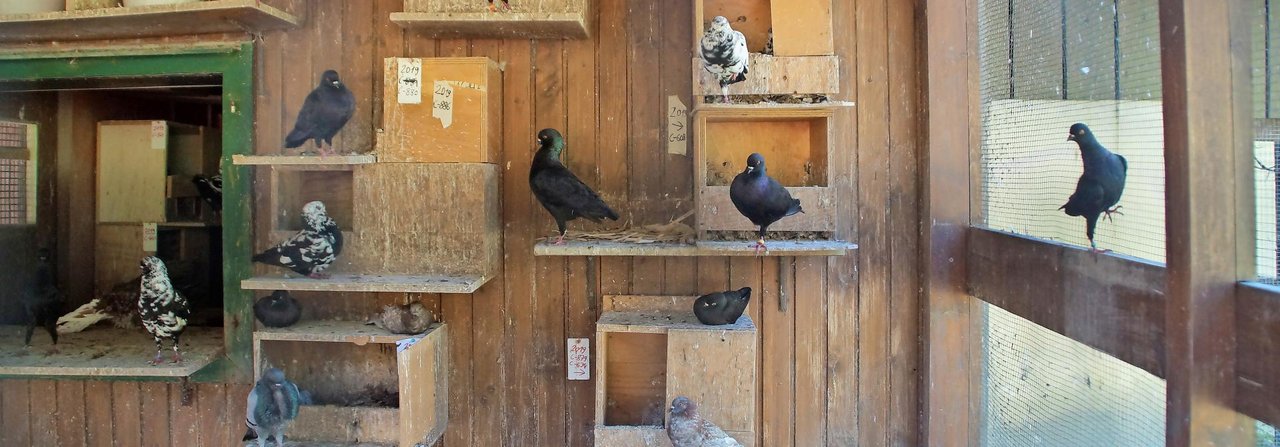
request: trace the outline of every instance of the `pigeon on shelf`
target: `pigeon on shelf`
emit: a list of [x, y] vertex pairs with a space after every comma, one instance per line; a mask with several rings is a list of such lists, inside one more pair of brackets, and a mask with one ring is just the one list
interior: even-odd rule
[[[488, 0], [488, 8], [490, 12], [497, 12], [499, 8], [495, 5], [494, 0]], [[512, 9], [510, 5], [509, 0], [502, 0], [502, 11], [511, 11]]]
[[220, 173], [211, 177], [207, 177], [202, 175], [196, 175], [191, 179], [195, 185], [200, 196], [216, 212], [220, 212], [222, 208], [222, 177]]
[[1127, 170], [1127, 161], [1123, 156], [1111, 152], [1099, 143], [1090, 129], [1084, 123], [1076, 123], [1071, 126], [1068, 140], [1077, 142], [1080, 150], [1083, 164], [1083, 171], [1075, 190], [1066, 204], [1060, 207], [1068, 216], [1083, 216], [1086, 220], [1086, 234], [1093, 252], [1104, 253], [1110, 250], [1099, 250], [1094, 240], [1096, 224], [1103, 213], [1109, 220], [1113, 214], [1123, 214], [1118, 211], [1121, 207], [1116, 205], [1120, 199], [1124, 189]]
[[[58, 318], [57, 323], [57, 331], [61, 334], [78, 333], [102, 321], [110, 320], [116, 327], [123, 329], [135, 329], [139, 324], [138, 297], [140, 293], [139, 283], [142, 279], [140, 275], [129, 280], [117, 283], [105, 292], [98, 291], [93, 300]], [[198, 266], [193, 262], [169, 262], [166, 266], [170, 280], [176, 290], [181, 294], [188, 297], [200, 295], [200, 291], [193, 281]]]
[[673, 447], [743, 447], [741, 443], [731, 437], [712, 422], [705, 419], [699, 415], [696, 403], [684, 396], [680, 396], [673, 399], [670, 411], [670, 420], [666, 430]]
[[57, 320], [62, 311], [65, 304], [65, 297], [58, 289], [55, 283], [55, 277], [49, 250], [41, 247], [37, 253], [36, 273], [34, 283], [24, 296], [23, 304], [28, 320], [25, 330], [24, 346], [29, 348], [35, 327], [41, 325], [49, 334], [53, 343], [52, 353], [56, 353], [58, 337], [56, 328]]
[[325, 148], [325, 143], [332, 149], [332, 139], [342, 128], [352, 116], [355, 108], [354, 96], [341, 81], [337, 72], [333, 70], [326, 70], [322, 75], [320, 83], [306, 98], [298, 114], [294, 128], [285, 138], [285, 148], [297, 148], [310, 140], [314, 141], [321, 155], [333, 154]]
[[735, 323], [743, 313], [750, 299], [752, 289], [748, 286], [741, 289], [714, 293], [701, 296], [696, 299], [693, 310], [696, 317], [703, 325], [722, 325]]
[[730, 197], [737, 210], [754, 224], [759, 226], [759, 238], [754, 247], [757, 254], [762, 250], [768, 251], [764, 239], [768, 226], [784, 217], [803, 212], [800, 201], [791, 197], [790, 193], [775, 180], [767, 175], [764, 157], [758, 153], [753, 153], [748, 157], [744, 171], [736, 175], [730, 186]]
[[762, 50], [762, 54], [769, 55], [774, 55], [774, 39], [772, 27], [768, 29], [768, 40]]
[[565, 148], [564, 139], [557, 130], [548, 128], [540, 131], [537, 137], [538, 150], [533, 159], [529, 179], [531, 189], [535, 196], [554, 218], [558, 227], [559, 235], [554, 245], [563, 245], [566, 232], [566, 222], [581, 217], [599, 223], [605, 218], [616, 221], [619, 216], [589, 187], [577, 178], [560, 160], [561, 153]]
[[171, 362], [179, 364], [182, 360], [179, 348], [180, 337], [191, 315], [187, 300], [173, 287], [164, 263], [158, 257], [150, 256], [143, 259], [140, 265], [143, 272], [140, 282], [140, 289], [137, 303], [143, 326], [155, 339], [157, 350], [156, 356], [150, 363], [154, 366], [162, 361], [162, 340], [167, 339], [172, 340], [173, 356]]
[[717, 77], [725, 103], [730, 102], [727, 90], [728, 85], [744, 81], [748, 72], [748, 52], [746, 40], [742, 33], [732, 29], [728, 20], [722, 16], [716, 16], [712, 21], [710, 26], [704, 33], [700, 41], [699, 54], [705, 69]]
[[418, 301], [410, 304], [397, 306], [385, 306], [382, 312], [377, 315], [367, 323], [396, 334], [420, 334], [426, 331], [435, 321], [434, 314]]
[[341, 231], [333, 220], [327, 214], [324, 204], [319, 201], [313, 201], [304, 205], [302, 212], [304, 228], [289, 239], [253, 257], [253, 261], [287, 268], [297, 273], [315, 279], [326, 279], [328, 275], [321, 273], [333, 263], [342, 250], [343, 238]]
[[267, 327], [280, 328], [291, 326], [299, 321], [301, 314], [300, 306], [296, 299], [291, 296], [288, 291], [276, 290], [269, 296], [260, 298], [253, 306], [254, 316]]
[[258, 447], [264, 447], [269, 438], [274, 437], [278, 446], [284, 446], [284, 432], [287, 425], [297, 417], [302, 395], [297, 385], [287, 379], [281, 369], [271, 368], [265, 371], [247, 397], [246, 416], [245, 422], [248, 429], [241, 441], [256, 439]]

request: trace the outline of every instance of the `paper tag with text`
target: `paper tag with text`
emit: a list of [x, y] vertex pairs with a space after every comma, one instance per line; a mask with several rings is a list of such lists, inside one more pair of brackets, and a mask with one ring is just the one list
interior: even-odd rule
[[667, 153], [672, 154], [683, 155], [687, 154], [688, 139], [687, 118], [687, 107], [677, 95], [669, 95], [667, 101]]
[[442, 125], [445, 129], [451, 126], [453, 117], [454, 99], [454, 88], [446, 81], [439, 80], [434, 82], [433, 89], [433, 105], [432, 116], [441, 120]]
[[150, 141], [151, 149], [162, 150], [167, 149], [168, 127], [166, 121], [152, 121], [151, 124]]
[[585, 338], [569, 338], [567, 345], [567, 370], [568, 380], [590, 380], [590, 354], [589, 339]]
[[142, 227], [142, 250], [145, 252], [156, 252], [157, 250], [158, 231], [157, 224], [153, 222], [144, 223]]
[[397, 71], [398, 103], [403, 104], [420, 104], [422, 95], [422, 63], [421, 59], [415, 58], [397, 58]]

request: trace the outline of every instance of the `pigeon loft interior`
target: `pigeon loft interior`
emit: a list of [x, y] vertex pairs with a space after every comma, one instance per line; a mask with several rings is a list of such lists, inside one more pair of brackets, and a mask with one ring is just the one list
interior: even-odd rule
[[[745, 0], [695, 0], [693, 41], [698, 42], [714, 17], [723, 16], [728, 19], [732, 28], [742, 33], [746, 39], [750, 54], [745, 81], [728, 86], [728, 95], [826, 95], [840, 92], [839, 60], [834, 49], [830, 0]], [[716, 97], [722, 93], [717, 80], [704, 68], [695, 50], [692, 67], [695, 102], [702, 102], [704, 97]], [[766, 45], [770, 40], [772, 32], [772, 54], [766, 54]]]

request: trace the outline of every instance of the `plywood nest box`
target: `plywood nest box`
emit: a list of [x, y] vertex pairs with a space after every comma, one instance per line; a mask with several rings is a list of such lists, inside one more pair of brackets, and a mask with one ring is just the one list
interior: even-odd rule
[[703, 105], [694, 111], [694, 136], [696, 224], [700, 239], [713, 239], [714, 232], [737, 231], [757, 231], [758, 227], [738, 212], [731, 201], [729, 191], [732, 181], [744, 168], [749, 155], [756, 151], [765, 157], [767, 174], [786, 187], [794, 198], [799, 199], [805, 212], [783, 218], [769, 227], [769, 232], [819, 233], [822, 238], [832, 238], [836, 221], [837, 191], [833, 184], [834, 174], [829, 163], [833, 152], [831, 133], [835, 106], [821, 105], [765, 108]]
[[[289, 430], [289, 438], [315, 442], [376, 444], [409, 447], [434, 444], [443, 435], [448, 419], [448, 355], [447, 325], [435, 324], [426, 333], [417, 335], [398, 335], [358, 322], [323, 321], [305, 321], [287, 328], [273, 329], [261, 328], [254, 333], [255, 370], [260, 374], [265, 368], [278, 367], [288, 372], [290, 380], [312, 395], [315, 404], [303, 406]], [[323, 356], [316, 356], [317, 343], [326, 343]]]
[[384, 64], [383, 131], [378, 135], [377, 152], [379, 162], [459, 162], [496, 163], [500, 160], [498, 143], [501, 139], [502, 96], [503, 92], [502, 71], [497, 63], [487, 57], [463, 57], [459, 58], [386, 58]]
[[429, 37], [438, 38], [486, 38], [547, 39], [583, 39], [589, 37], [591, 14], [589, 9], [593, 0], [510, 0], [510, 10], [501, 9], [502, 0], [493, 0], [500, 9], [491, 13], [488, 2], [477, 0], [405, 0], [404, 12], [391, 13], [391, 21]]
[[[714, 17], [725, 16], [735, 30], [742, 32], [747, 41], [750, 54], [746, 81], [728, 86], [728, 94], [736, 95], [834, 94], [839, 92], [839, 73], [838, 58], [834, 54], [834, 47], [830, 0], [694, 0], [694, 42], [698, 42]], [[693, 83], [696, 96], [719, 96], [721, 92], [718, 81], [702, 67], [701, 61], [695, 57], [693, 64]], [[762, 54], [769, 40], [770, 29], [773, 35], [773, 55]]]
[[734, 325], [706, 326], [698, 322], [692, 312], [694, 297], [626, 296], [605, 296], [600, 319], [597, 323], [595, 437], [597, 445], [620, 446], [671, 446], [664, 430], [670, 402], [677, 396], [686, 396], [698, 403], [700, 414], [714, 422], [745, 446], [755, 446], [758, 334], [753, 321], [745, 313]]
[[221, 150], [220, 133], [214, 129], [170, 122], [145, 120], [141, 121], [103, 121], [98, 123], [98, 137], [96, 223], [148, 223], [213, 221], [212, 212], [197, 195], [191, 178], [196, 175], [211, 176], [218, 173]]

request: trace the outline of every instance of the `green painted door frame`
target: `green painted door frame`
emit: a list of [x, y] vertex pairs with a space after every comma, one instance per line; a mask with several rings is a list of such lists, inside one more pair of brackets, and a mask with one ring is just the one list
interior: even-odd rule
[[0, 82], [66, 79], [217, 74], [222, 77], [222, 154], [220, 160], [223, 176], [223, 208], [222, 212], [225, 355], [192, 377], [195, 381], [247, 383], [252, 380], [252, 295], [240, 289], [240, 282], [251, 275], [252, 225], [250, 218], [250, 198], [251, 177], [247, 168], [234, 166], [231, 162], [233, 154], [252, 153], [254, 124], [253, 45], [250, 41], [164, 47], [138, 48], [129, 47], [76, 51], [50, 49], [49, 53], [25, 53], [19, 56], [0, 56]]

